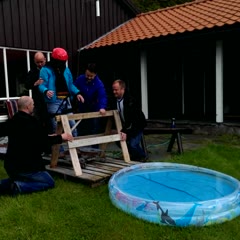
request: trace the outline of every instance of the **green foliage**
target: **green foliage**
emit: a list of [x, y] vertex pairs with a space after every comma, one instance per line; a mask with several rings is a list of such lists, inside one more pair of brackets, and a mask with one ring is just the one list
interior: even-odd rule
[[191, 2], [195, 0], [132, 0], [132, 1], [142, 12], [146, 12], [154, 10], [161, 8], [164, 8], [180, 4], [188, 2]]

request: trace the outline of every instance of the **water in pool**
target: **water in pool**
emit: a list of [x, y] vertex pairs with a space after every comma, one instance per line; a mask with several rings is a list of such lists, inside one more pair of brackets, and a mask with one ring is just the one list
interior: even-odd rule
[[144, 169], [144, 171], [140, 169], [140, 170], [129, 173], [121, 176], [121, 181], [118, 182], [118, 187], [128, 194], [134, 195], [134, 196], [146, 199], [153, 200], [175, 202], [188, 202], [203, 201], [210, 200], [223, 197], [230, 194], [234, 191], [236, 187], [227, 179], [210, 174], [195, 171], [177, 170], [168, 170], [164, 171], [154, 170], [153, 169], [149, 170]]

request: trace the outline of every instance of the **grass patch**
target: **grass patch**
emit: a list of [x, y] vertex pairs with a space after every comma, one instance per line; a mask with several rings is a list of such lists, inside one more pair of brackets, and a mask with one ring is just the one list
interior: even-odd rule
[[[0, 239], [38, 240], [42, 239], [53, 240], [59, 239], [64, 240], [72, 240], [76, 239], [83, 240], [104, 240], [108, 239], [115, 240], [147, 240], [176, 240], [186, 240], [190, 239], [199, 240], [231, 240], [240, 239], [240, 233], [239, 229], [240, 217], [235, 218], [231, 221], [205, 227], [188, 227], [184, 228], [163, 226], [143, 221], [127, 214], [113, 206], [108, 195], [108, 188], [107, 184], [94, 188], [76, 182], [66, 181], [59, 177], [54, 176], [56, 183], [56, 187], [48, 191], [19, 196], [15, 198], [0, 196]], [[193, 150], [189, 150], [180, 155], [174, 155], [165, 161], [185, 164], [194, 165], [219, 171], [234, 177], [240, 180], [240, 142], [239, 138], [232, 138], [229, 136], [222, 136], [212, 141], [208, 141], [200, 148]], [[6, 177], [2, 161], [0, 161], [0, 178]]]

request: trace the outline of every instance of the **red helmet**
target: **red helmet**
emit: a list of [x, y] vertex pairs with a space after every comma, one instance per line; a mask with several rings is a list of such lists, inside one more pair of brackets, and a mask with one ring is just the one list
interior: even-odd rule
[[59, 60], [64, 61], [68, 60], [68, 55], [66, 51], [62, 48], [54, 48], [52, 52], [52, 58]]

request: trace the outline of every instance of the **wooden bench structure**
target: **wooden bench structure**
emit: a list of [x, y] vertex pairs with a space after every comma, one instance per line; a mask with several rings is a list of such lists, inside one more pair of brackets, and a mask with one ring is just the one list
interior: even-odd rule
[[169, 144], [167, 150], [167, 152], [171, 152], [175, 141], [177, 142], [178, 152], [178, 153], [182, 154], [183, 152], [182, 140], [181, 135], [184, 134], [188, 134], [192, 133], [192, 129], [186, 128], [164, 128], [161, 127], [157, 128], [146, 128], [144, 129], [144, 133], [145, 135], [150, 134], [171, 134], [171, 136]]
[[[99, 112], [82, 113], [56, 116], [57, 124], [57, 128], [56, 133], [61, 134], [62, 132], [71, 133], [77, 126], [81, 120], [85, 119], [103, 117], [107, 117], [107, 120], [105, 130], [103, 133], [99, 134], [75, 137], [73, 141], [69, 141], [66, 143], [68, 148], [72, 165], [72, 169], [68, 167], [58, 166], [58, 161], [60, 144], [52, 146], [52, 155], [50, 161], [50, 165], [46, 166], [47, 170], [53, 171], [67, 175], [80, 178], [94, 182], [102, 179], [107, 176], [110, 177], [113, 173], [122, 168], [128, 166], [139, 163], [130, 160], [127, 146], [126, 141], [121, 141], [119, 133], [122, 127], [118, 111], [116, 110], [112, 110], [110, 111], [106, 111], [106, 115], [100, 115]], [[108, 143], [115, 142], [120, 140], [120, 145], [122, 150], [123, 160], [107, 159], [103, 162], [97, 162], [94, 166], [94, 163], [89, 164], [89, 168], [82, 170], [77, 152], [80, 147], [88, 146], [92, 145], [99, 144], [100, 152], [100, 157], [105, 157], [105, 152]], [[112, 125], [114, 120], [117, 132], [116, 134], [112, 134]], [[69, 120], [75, 120], [76, 124], [71, 128], [70, 127]], [[100, 167], [101, 174], [98, 172]], [[96, 177], [95, 173], [99, 176], [101, 177]]]

